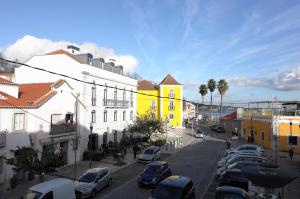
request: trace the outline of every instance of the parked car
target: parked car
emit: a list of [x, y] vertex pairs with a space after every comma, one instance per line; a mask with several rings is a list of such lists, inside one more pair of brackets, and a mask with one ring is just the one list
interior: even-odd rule
[[215, 130], [217, 133], [225, 133], [226, 131], [224, 127], [222, 126], [217, 126]]
[[228, 165], [227, 165], [218, 169], [217, 169], [216, 173], [217, 177], [221, 177], [219, 176], [224, 172], [228, 170], [236, 169], [240, 169], [246, 166], [253, 166], [258, 165], [258, 162], [252, 161], [239, 161], [232, 164]]
[[159, 182], [172, 175], [171, 169], [169, 167], [167, 162], [161, 161], [157, 161], [148, 164], [138, 178], [138, 184], [144, 186], [155, 187]]
[[233, 170], [228, 170], [222, 173], [219, 179], [219, 185], [222, 186], [231, 186], [240, 188], [246, 190], [244, 191], [248, 191], [249, 182], [248, 180], [243, 174], [240, 169], [231, 169]]
[[211, 130], [216, 131], [217, 127], [217, 125], [211, 125], [210, 128]]
[[257, 153], [254, 151], [237, 151], [239, 152], [229, 154], [222, 158], [218, 163], [223, 163], [229, 160], [230, 159], [231, 159], [238, 156], [250, 156], [261, 157], [265, 157], [261, 154]]
[[225, 153], [223, 158], [221, 159], [225, 158], [224, 159], [229, 157], [232, 156], [242, 154], [246, 155], [247, 154], [251, 155], [264, 156], [264, 154], [259, 151], [253, 150], [244, 150], [240, 151], [236, 150], [236, 151], [234, 150], [228, 153]]
[[263, 155], [264, 151], [263, 147], [257, 145], [251, 144], [245, 144], [243, 145], [242, 145], [228, 151], [228, 153], [234, 153], [240, 151], [256, 151], [258, 153], [262, 153]]
[[112, 180], [112, 178], [110, 170], [106, 167], [101, 167], [99, 168], [95, 168], [87, 170], [84, 174], [80, 176], [78, 180], [75, 181], [75, 189], [76, 197], [78, 198], [95, 197], [98, 191], [102, 190], [105, 187], [110, 185]]
[[151, 191], [151, 199], [194, 199], [195, 197], [195, 188], [191, 179], [187, 177], [181, 176], [170, 176], [164, 180], [159, 183], [154, 190]]
[[150, 163], [152, 161], [160, 159], [160, 148], [156, 146], [151, 146], [147, 148], [143, 151], [143, 153], [139, 155], [138, 162], [145, 163]]
[[218, 162], [217, 168], [219, 168], [236, 162], [241, 161], [250, 161], [261, 162], [265, 162], [269, 160], [265, 157], [257, 156], [246, 155], [242, 155], [240, 156], [236, 156], [230, 159], [225, 162]]
[[216, 188], [215, 199], [250, 199], [250, 197], [248, 193], [244, 190], [240, 188], [228, 186], [221, 186]]
[[194, 138], [204, 138], [204, 133], [202, 129], [198, 128], [196, 131], [194, 136], [196, 137]]
[[22, 198], [25, 199], [44, 199], [48, 198], [55, 199], [74, 199], [76, 198], [75, 193], [75, 189], [74, 182], [68, 179], [61, 178], [58, 178], [51, 180], [32, 186], [28, 191]]

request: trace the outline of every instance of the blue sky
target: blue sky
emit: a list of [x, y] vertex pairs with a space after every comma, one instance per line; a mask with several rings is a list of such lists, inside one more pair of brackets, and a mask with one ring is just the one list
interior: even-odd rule
[[[226, 0], [222, 1], [180, 0], [153, 0], [141, 1], [137, 0], [85, 1], [11, 1], [1, 2], [1, 31], [0, 48], [4, 53], [7, 48], [26, 35], [30, 35], [37, 38], [43, 38], [53, 41], [68, 41], [80, 44], [90, 42], [104, 48], [113, 49], [114, 53], [120, 55], [131, 55], [139, 61], [136, 72], [146, 79], [158, 82], [168, 73], [172, 74], [178, 81], [185, 85], [185, 98], [192, 100], [200, 100], [198, 88], [201, 83], [205, 83], [211, 78], [218, 80], [224, 78], [228, 80], [230, 88], [224, 100], [228, 102], [244, 102], [250, 100], [270, 100], [274, 96], [281, 100], [299, 100], [300, 91], [300, 1]], [[215, 102], [219, 99], [219, 95], [215, 92]], [[206, 101], [210, 100], [207, 95]]]

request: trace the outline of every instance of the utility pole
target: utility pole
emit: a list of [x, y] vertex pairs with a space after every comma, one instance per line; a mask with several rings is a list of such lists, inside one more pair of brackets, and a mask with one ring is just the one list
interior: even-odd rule
[[75, 144], [74, 142], [75, 148], [74, 147], [75, 151], [75, 156], [74, 171], [74, 180], [76, 180], [77, 174], [76, 176], [77, 172], [77, 157], [78, 141], [78, 128], [79, 130], [78, 121], [78, 99], [80, 95], [81, 94], [77, 93], [76, 98], [75, 110], [76, 118], [76, 125], [75, 129], [76, 127], [75, 136]]

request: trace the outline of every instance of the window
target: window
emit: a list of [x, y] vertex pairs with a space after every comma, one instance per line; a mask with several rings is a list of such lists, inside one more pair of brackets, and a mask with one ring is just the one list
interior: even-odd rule
[[14, 116], [14, 129], [15, 131], [24, 130], [25, 128], [25, 114], [23, 113], [15, 113]]
[[117, 121], [117, 111], [114, 111], [114, 121]]
[[133, 92], [131, 90], [130, 97], [130, 106], [133, 107]]
[[126, 111], [123, 111], [123, 121], [127, 120], [126, 119]]
[[104, 90], [104, 106], [107, 106], [107, 86]]
[[65, 115], [65, 123], [71, 123], [72, 125], [73, 121], [73, 114], [69, 113]]
[[107, 111], [105, 109], [104, 114], [104, 122], [107, 122]]
[[169, 97], [174, 98], [174, 91], [172, 87], [169, 92]]
[[41, 198], [43, 199], [53, 199], [53, 191], [48, 192], [46, 195], [45, 195]]
[[133, 111], [131, 111], [130, 114], [130, 120], [133, 120]]
[[156, 109], [155, 104], [155, 100], [152, 100], [151, 103], [151, 110], [155, 110]]
[[96, 88], [94, 85], [92, 88], [92, 100], [91, 98], [92, 102], [92, 106], [96, 106]]
[[263, 142], [264, 138], [264, 132], [261, 132], [261, 139]]
[[173, 119], [174, 119], [174, 114], [173, 113], [169, 115], [170, 120]]
[[151, 112], [151, 119], [154, 120], [155, 118], [155, 113], [153, 112]]
[[114, 91], [114, 106], [117, 106], [117, 86]]
[[124, 88], [123, 95], [123, 106], [125, 106], [126, 94], [126, 92]]
[[92, 123], [96, 123], [96, 111], [94, 110], [92, 110], [91, 115], [91, 121]]
[[174, 110], [174, 101], [172, 100], [170, 100], [169, 104], [169, 108], [170, 110]]
[[291, 145], [297, 146], [298, 144], [298, 136], [288, 136], [288, 140], [290, 146]]

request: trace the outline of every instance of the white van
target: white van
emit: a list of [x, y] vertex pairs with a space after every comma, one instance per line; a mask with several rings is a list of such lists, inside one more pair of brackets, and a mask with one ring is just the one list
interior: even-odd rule
[[29, 190], [22, 198], [25, 199], [74, 199], [76, 198], [75, 193], [75, 185], [74, 181], [62, 178], [59, 178], [51, 180], [32, 186]]

